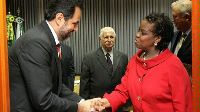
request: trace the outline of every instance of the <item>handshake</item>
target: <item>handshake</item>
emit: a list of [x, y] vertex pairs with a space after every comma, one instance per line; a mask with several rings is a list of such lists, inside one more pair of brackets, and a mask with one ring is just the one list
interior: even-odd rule
[[78, 111], [76, 112], [100, 112], [106, 108], [110, 107], [110, 104], [106, 98], [94, 98], [92, 99], [91, 99], [79, 102], [78, 105]]

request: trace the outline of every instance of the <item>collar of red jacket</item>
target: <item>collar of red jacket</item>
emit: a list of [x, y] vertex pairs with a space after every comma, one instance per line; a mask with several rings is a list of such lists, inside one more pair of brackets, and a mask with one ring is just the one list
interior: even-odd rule
[[157, 56], [153, 58], [148, 60], [144, 60], [140, 58], [140, 56], [143, 51], [141, 50], [139, 50], [136, 54], [136, 62], [137, 62], [139, 66], [143, 67], [145, 69], [149, 69], [155, 66], [156, 66], [161, 63], [168, 59], [171, 55], [173, 55], [169, 49], [167, 49], [162, 52]]

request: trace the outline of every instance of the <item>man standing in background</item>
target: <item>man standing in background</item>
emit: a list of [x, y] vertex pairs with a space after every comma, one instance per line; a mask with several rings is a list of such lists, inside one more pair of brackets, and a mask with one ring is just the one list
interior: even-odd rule
[[173, 2], [171, 5], [173, 17], [174, 23], [178, 31], [175, 32], [174, 37], [172, 40], [171, 45], [171, 51], [181, 60], [185, 67], [187, 71], [191, 78], [192, 72], [192, 43], [191, 18], [192, 5], [192, 1], [188, 0], [180, 0]]
[[109, 27], [105, 27], [101, 29], [99, 37], [101, 47], [99, 48], [95, 51], [85, 56], [82, 62], [81, 70], [80, 87], [80, 94], [83, 98], [88, 99], [97, 97], [101, 97], [103, 96], [105, 92], [109, 93], [114, 90], [115, 86], [121, 82], [121, 77], [124, 75], [128, 61], [128, 56], [123, 53], [113, 48], [115, 43], [116, 38], [116, 34], [113, 28]]

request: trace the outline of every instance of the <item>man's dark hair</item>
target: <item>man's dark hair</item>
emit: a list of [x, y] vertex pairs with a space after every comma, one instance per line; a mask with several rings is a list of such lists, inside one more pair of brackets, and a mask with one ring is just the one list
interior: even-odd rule
[[145, 17], [145, 18], [149, 23], [153, 23], [154, 24], [154, 28], [153, 31], [155, 34], [156, 35], [161, 37], [161, 41], [158, 43], [157, 44], [156, 48], [162, 51], [163, 50], [167, 48], [170, 42], [173, 37], [174, 33], [174, 27], [172, 22], [169, 17], [164, 15], [164, 13], [152, 13]]
[[49, 0], [49, 2], [47, 8], [45, 12], [44, 19], [49, 21], [54, 19], [55, 18], [57, 13], [63, 13], [64, 16], [66, 20], [72, 17], [75, 11], [75, 7], [80, 7], [82, 10], [83, 4], [83, 0]]

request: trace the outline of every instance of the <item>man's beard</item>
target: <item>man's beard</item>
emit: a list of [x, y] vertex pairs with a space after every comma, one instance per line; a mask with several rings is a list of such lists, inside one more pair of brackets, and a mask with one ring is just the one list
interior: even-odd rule
[[65, 40], [69, 38], [70, 38], [71, 34], [73, 31], [72, 31], [67, 28], [66, 27], [67, 31], [66, 33], [64, 30], [60, 30], [60, 37], [61, 41]]
[[61, 33], [61, 37], [62, 41], [67, 39], [70, 38], [72, 32], [68, 32], [64, 34], [64, 31], [62, 35]]

